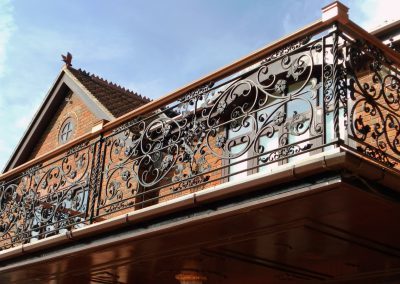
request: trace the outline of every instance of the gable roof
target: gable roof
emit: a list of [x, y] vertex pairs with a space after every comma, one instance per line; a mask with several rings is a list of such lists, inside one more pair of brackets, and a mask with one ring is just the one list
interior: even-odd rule
[[100, 77], [80, 69], [75, 69], [69, 66], [68, 69], [85, 87], [115, 118], [127, 113], [151, 101], [149, 99], [142, 96], [137, 93], [122, 87], [114, 83], [108, 81]]
[[66, 97], [70, 90], [79, 97], [93, 114], [100, 120], [102, 119], [110, 121], [139, 107], [149, 102], [149, 99], [115, 84], [107, 81], [95, 75], [80, 69], [75, 69], [70, 66], [65, 65], [62, 69], [40, 106], [4, 168], [3, 173], [22, 164], [28, 160], [31, 152], [45, 130], [48, 122], [53, 115], [55, 110]]

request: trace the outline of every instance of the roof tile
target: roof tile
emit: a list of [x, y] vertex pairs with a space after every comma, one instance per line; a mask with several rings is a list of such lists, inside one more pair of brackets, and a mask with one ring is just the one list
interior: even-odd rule
[[69, 66], [68, 69], [85, 87], [115, 118], [121, 116], [151, 101], [150, 99], [114, 83], [106, 80], [98, 76], [81, 69], [75, 69]]

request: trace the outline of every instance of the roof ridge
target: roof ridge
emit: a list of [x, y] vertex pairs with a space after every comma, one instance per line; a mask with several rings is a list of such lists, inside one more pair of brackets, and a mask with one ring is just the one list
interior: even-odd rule
[[104, 85], [104, 84], [108, 87], [110, 87], [120, 92], [135, 96], [142, 100], [142, 101], [147, 102], [151, 101], [151, 99], [138, 93], [134, 91], [116, 84], [116, 83], [107, 80], [93, 73], [91, 73], [85, 70], [80, 68], [76, 69], [72, 67], [67, 68], [75, 70], [88, 77], [92, 80], [96, 82]]

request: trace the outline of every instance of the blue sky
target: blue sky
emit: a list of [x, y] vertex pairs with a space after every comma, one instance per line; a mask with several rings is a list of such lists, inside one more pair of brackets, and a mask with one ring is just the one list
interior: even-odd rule
[[[113, 1], [97, 0], [80, 1], [76, 0], [60, 1], [0, 0], [0, 171], [8, 159], [40, 104], [62, 67], [60, 54], [73, 53], [73, 66], [87, 70], [152, 98], [160, 97], [257, 49], [320, 18], [320, 8], [332, 1], [302, 0], [261, 1], [255, 0], [183, 0], [155, 1], [117, 0]], [[382, 22], [396, 18], [400, 4], [395, 0], [348, 0], [343, 2], [350, 8], [350, 18], [364, 27], [374, 27]]]

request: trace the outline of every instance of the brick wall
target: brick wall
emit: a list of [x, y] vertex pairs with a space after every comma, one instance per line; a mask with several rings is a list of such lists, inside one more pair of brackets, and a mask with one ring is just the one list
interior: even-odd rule
[[72, 117], [75, 121], [75, 128], [72, 139], [76, 138], [90, 132], [93, 125], [98, 119], [90, 111], [81, 99], [76, 94], [70, 94], [69, 98], [62, 102], [58, 109], [49, 123], [41, 138], [35, 147], [29, 159], [31, 159], [44, 154], [52, 150], [61, 145], [59, 141], [59, 135], [60, 129], [63, 123], [68, 117]]

